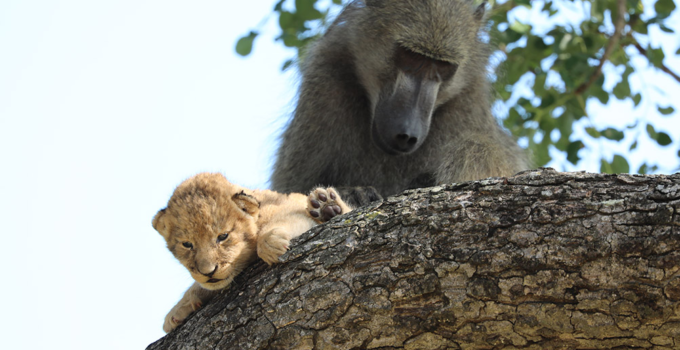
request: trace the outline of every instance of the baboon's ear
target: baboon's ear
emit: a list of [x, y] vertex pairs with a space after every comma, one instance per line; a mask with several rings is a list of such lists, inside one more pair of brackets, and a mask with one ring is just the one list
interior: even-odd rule
[[251, 216], [255, 217], [258, 213], [260, 204], [254, 197], [249, 195], [242, 191], [234, 195], [232, 199], [241, 210], [245, 213]]
[[477, 20], [481, 22], [483, 20], [486, 9], [486, 6], [487, 2], [485, 1], [483, 1], [476, 9], [474, 12], [474, 16]]
[[168, 208], [164, 208], [160, 210], [159, 210], [152, 220], [152, 225], [166, 240], [169, 235], [169, 231], [168, 230], [169, 228], [166, 222], [167, 216], [165, 215], [166, 213], [166, 209]]

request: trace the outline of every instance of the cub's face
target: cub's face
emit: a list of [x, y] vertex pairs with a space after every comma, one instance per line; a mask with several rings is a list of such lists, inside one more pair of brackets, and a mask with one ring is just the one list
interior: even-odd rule
[[221, 174], [211, 174], [203, 173], [195, 176], [180, 184], [169, 201], [167, 208], [160, 210], [153, 219], [153, 226], [166, 240], [168, 248], [181, 263], [188, 269], [192, 276], [203, 288], [213, 290], [224, 288], [256, 257], [256, 223], [260, 205], [255, 199], [228, 182]]

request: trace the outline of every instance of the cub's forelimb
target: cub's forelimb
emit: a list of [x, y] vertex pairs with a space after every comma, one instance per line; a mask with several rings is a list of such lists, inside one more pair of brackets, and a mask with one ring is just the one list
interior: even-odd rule
[[197, 310], [214, 298], [220, 291], [208, 290], [201, 287], [199, 283], [194, 283], [185, 293], [178, 303], [174, 306], [166, 316], [164, 321], [163, 330], [168, 333], [180, 324], [193, 312]]
[[343, 201], [337, 191], [331, 187], [325, 188], [317, 187], [307, 196], [295, 193], [288, 195], [289, 199], [297, 204], [295, 209], [286, 212], [286, 216], [277, 216], [263, 227], [258, 235], [257, 244], [257, 252], [259, 257], [270, 265], [277, 262], [279, 257], [289, 249], [290, 240], [298, 236], [317, 224], [323, 223], [338, 215], [349, 212], [353, 209]]

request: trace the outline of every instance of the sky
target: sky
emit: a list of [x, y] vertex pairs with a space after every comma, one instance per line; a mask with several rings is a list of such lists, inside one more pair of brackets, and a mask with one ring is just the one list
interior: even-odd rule
[[190, 176], [201, 171], [223, 172], [233, 182], [254, 188], [267, 186], [277, 134], [289, 111], [296, 84], [294, 74], [280, 74], [281, 63], [294, 55], [268, 37], [256, 42], [256, 53], [245, 59], [234, 54], [234, 42], [271, 12], [272, 1], [249, 1], [243, 9], [226, 0], [179, 1], [123, 0], [113, 1], [41, 0], [0, 1], [0, 165], [0, 212], [5, 253], [0, 255], [3, 280], [0, 296], [8, 302], [0, 326], [4, 349], [139, 349], [161, 337], [164, 316], [191, 284], [190, 274], [170, 255], [161, 236], [151, 227], [151, 218], [166, 204], [176, 185]]
[[[234, 53], [234, 42], [272, 12], [273, 0], [230, 1], [220, 0], [185, 1], [136, 0], [100, 1], [72, 0], [2, 0], [0, 6], [0, 218], [4, 252], [0, 256], [3, 281], [0, 296], [8, 302], [0, 326], [4, 349], [139, 349], [163, 336], [162, 319], [192, 282], [189, 274], [168, 252], [161, 236], [151, 227], [151, 218], [166, 204], [176, 185], [191, 175], [204, 171], [222, 172], [234, 183], [253, 188], [266, 188], [280, 131], [290, 113], [297, 82], [295, 72], [280, 73], [281, 64], [295, 53], [274, 42], [275, 20], [269, 21], [265, 36], [256, 40], [254, 52], [246, 59]], [[680, 127], [665, 116], [664, 128], [675, 140], [673, 147], [641, 153], [674, 166]], [[593, 111], [614, 117], [597, 122], [618, 124], [635, 113], [648, 113], [622, 103]], [[679, 85], [651, 74], [648, 82], [640, 84], [671, 100], [680, 94]], [[579, 165], [582, 170], [599, 171], [599, 162], [594, 158]], [[672, 53], [680, 46], [679, 39], [665, 39]], [[668, 58], [669, 65], [680, 71], [677, 58]]]

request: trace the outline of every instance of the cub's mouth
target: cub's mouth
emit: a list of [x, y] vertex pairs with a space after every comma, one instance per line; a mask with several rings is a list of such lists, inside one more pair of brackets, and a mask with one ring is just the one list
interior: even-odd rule
[[216, 283], [224, 280], [222, 279], [218, 279], [212, 278], [207, 281], [205, 282], [208, 283]]

